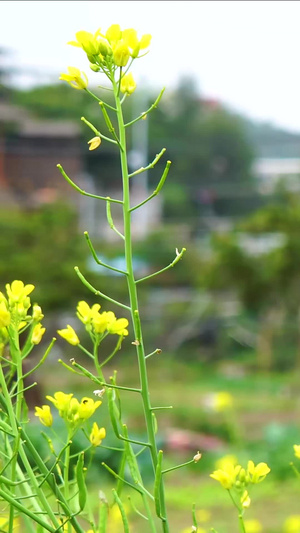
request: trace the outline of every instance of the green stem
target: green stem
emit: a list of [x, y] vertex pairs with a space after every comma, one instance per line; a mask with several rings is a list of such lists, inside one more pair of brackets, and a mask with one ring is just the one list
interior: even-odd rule
[[231, 493], [230, 489], [228, 489], [228, 493], [234, 505], [238, 511], [238, 517], [239, 521], [240, 529], [242, 533], [246, 533], [245, 524], [243, 518], [243, 511], [240, 507], [236, 502]]
[[[13, 432], [16, 436], [16, 443], [18, 443], [18, 449], [13, 452], [19, 452], [20, 457], [26, 471], [32, 487], [38, 495], [38, 498], [41, 504], [47, 513], [52, 522], [55, 527], [59, 527], [59, 523], [49, 504], [47, 499], [39, 486], [35, 475], [28, 460], [27, 456], [23, 447], [23, 438], [20, 440], [20, 431], [22, 437], [22, 429], [19, 430], [19, 425], [12, 406], [11, 399], [6, 384], [1, 365], [0, 366], [0, 382], [5, 404], [5, 408], [7, 411]], [[12, 468], [11, 481], [14, 482], [16, 478], [17, 466], [17, 453], [15, 453], [15, 456], [11, 462], [12, 464]], [[34, 499], [34, 505], [37, 510], [42, 511], [41, 507], [36, 503], [36, 499]], [[10, 513], [10, 521], [13, 520], [13, 513], [11, 511], [15, 507], [11, 506]], [[2, 408], [4, 407], [3, 402], [2, 402]]]
[[[128, 289], [130, 300], [130, 310], [135, 334], [137, 355], [138, 359], [142, 398], [148, 438], [154, 473], [156, 470], [158, 458], [158, 454], [152, 417], [149, 389], [144, 347], [138, 308], [138, 302], [137, 291], [133, 268], [131, 228], [130, 197], [128, 169], [126, 147], [126, 136], [122, 108], [118, 91], [118, 87], [114, 79], [112, 80], [116, 105], [119, 130], [119, 138], [122, 149], [120, 153], [123, 188], [123, 213], [125, 244], [125, 253]], [[169, 533], [169, 529], [168, 522], [166, 518], [166, 510], [163, 485], [161, 482], [160, 497], [160, 502], [162, 515], [165, 519], [162, 523], [163, 533]]]

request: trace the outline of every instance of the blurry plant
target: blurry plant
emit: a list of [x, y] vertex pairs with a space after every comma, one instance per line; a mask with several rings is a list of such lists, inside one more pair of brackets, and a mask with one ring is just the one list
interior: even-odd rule
[[290, 515], [292, 516], [287, 517], [283, 527], [283, 533], [299, 533], [300, 531], [300, 515]]
[[[78, 232], [78, 223], [77, 216], [70, 206], [59, 203], [51, 204], [29, 212], [15, 211], [0, 210], [0, 276], [1, 280], [10, 279], [24, 279], [28, 281], [34, 280], [36, 287], [36, 298], [46, 312], [67, 309], [71, 305], [75, 305], [79, 298], [84, 297], [86, 290], [79, 286], [73, 270], [75, 260], [82, 271], [86, 272], [86, 262], [88, 255], [88, 251]], [[41, 268], [41, 265], [46, 265], [46, 268]]]

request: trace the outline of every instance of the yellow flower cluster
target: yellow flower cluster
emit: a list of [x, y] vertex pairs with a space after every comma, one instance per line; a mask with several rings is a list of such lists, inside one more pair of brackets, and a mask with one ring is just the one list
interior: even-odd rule
[[28, 311], [31, 306], [31, 302], [29, 296], [35, 287], [31, 284], [24, 285], [23, 281], [15, 280], [10, 284], [6, 284], [6, 296], [0, 291], [0, 348], [4, 345], [8, 338], [7, 328], [11, 326], [18, 330], [20, 330], [30, 323], [32, 323], [31, 340], [31, 344], [39, 344], [46, 329], [40, 323], [44, 316], [41, 309], [38, 305], [34, 304], [32, 308], [32, 315], [28, 315]]
[[122, 31], [118, 24], [114, 24], [109, 27], [105, 34], [101, 33], [101, 29], [98, 29], [95, 34], [84, 31], [80, 31], [76, 33], [76, 41], [72, 41], [68, 43], [73, 46], [82, 48], [86, 54], [91, 64], [97, 65], [101, 68], [109, 68], [113, 65], [120, 67], [126, 66], [130, 58], [135, 59], [139, 56], [140, 51], [149, 47], [151, 40], [151, 35], [147, 34], [142, 36], [139, 41], [136, 30], [130, 28]]
[[87, 331], [96, 334], [102, 334], [106, 332], [106, 331], [111, 334], [115, 334], [124, 336], [128, 336], [128, 330], [126, 329], [128, 325], [128, 320], [125, 318], [121, 318], [117, 319], [114, 313], [110, 311], [99, 312], [101, 307], [99, 304], [95, 304], [91, 307], [84, 301], [79, 301], [77, 308], [77, 316], [81, 322], [85, 325]]
[[[86, 397], [82, 398], [81, 401], [74, 397], [72, 393], [68, 394], [59, 391], [59, 392], [54, 393], [54, 396], [45, 396], [57, 409], [60, 417], [65, 420], [67, 426], [74, 430], [78, 429], [81, 425], [93, 415], [98, 407], [103, 403], [99, 400], [95, 401], [93, 399]], [[53, 419], [50, 406], [44, 405], [41, 407], [35, 407], [35, 414], [43, 425], [50, 427], [53, 423]], [[98, 428], [97, 424], [94, 423], [90, 437], [90, 441], [93, 446], [98, 446], [106, 435], [105, 428]]]
[[[84, 301], [79, 301], [77, 308], [77, 316], [79, 319], [85, 326], [86, 331], [94, 338], [101, 339], [106, 334], [115, 334], [121, 336], [128, 336], [128, 331], [127, 327], [129, 323], [126, 318], [121, 318], [117, 319], [114, 313], [110, 311], [99, 312], [101, 307], [100, 304], [95, 304], [91, 307]], [[64, 329], [58, 330], [58, 334], [71, 344], [76, 345], [80, 344], [80, 341], [74, 329], [69, 325]]]
[[[101, 29], [98, 29], [95, 34], [85, 31], [80, 31], [76, 33], [76, 41], [71, 41], [67, 44], [80, 48], [85, 52], [90, 63], [90, 68], [96, 72], [102, 72], [110, 78], [115, 70], [120, 67], [126, 67], [129, 61], [141, 57], [139, 52], [145, 50], [149, 47], [151, 40], [151, 34], [145, 34], [139, 40], [136, 30], [132, 28], [122, 30], [118, 24], [112, 24], [105, 33], [101, 33]], [[59, 79], [66, 81], [75, 89], [87, 89], [88, 81], [86, 74], [75, 67], [68, 67], [68, 73], [62, 73]], [[121, 76], [121, 91], [125, 94], [131, 94], [135, 89], [136, 85], [131, 73], [130, 74]]]
[[237, 490], [241, 495], [240, 499], [242, 507], [246, 508], [250, 506], [250, 498], [247, 490], [245, 489], [251, 484], [256, 484], [262, 482], [270, 471], [269, 467], [266, 463], [262, 462], [256, 465], [250, 459], [246, 469], [232, 461], [224, 462], [223, 467], [214, 471], [210, 476], [214, 479], [220, 482], [223, 487], [228, 490], [233, 489]]

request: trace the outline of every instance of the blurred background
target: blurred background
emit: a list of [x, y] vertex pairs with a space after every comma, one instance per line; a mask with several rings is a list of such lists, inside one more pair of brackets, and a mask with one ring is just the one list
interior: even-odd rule
[[[168, 159], [173, 163], [162, 193], [143, 209], [134, 212], [133, 225], [136, 275], [142, 277], [169, 264], [175, 258], [175, 248], [187, 247], [187, 253], [177, 266], [139, 286], [147, 352], [160, 347], [163, 353], [148, 361], [153, 400], [175, 406], [159, 416], [161, 440], [171, 466], [178, 459], [186, 460], [198, 449], [204, 453], [198, 468], [171, 474], [168, 495], [174, 518], [174, 532], [190, 524], [190, 503], [195, 500], [204, 531], [210, 524], [226, 533], [235, 532], [233, 514], [221, 489], [207, 476], [220, 458], [235, 454], [239, 461], [267, 461], [273, 474], [248, 512], [249, 517], [260, 521], [250, 532], [300, 532], [296, 485], [289, 463], [293, 460], [292, 445], [300, 442], [299, 421], [300, 321], [300, 120], [299, 104], [300, 80], [298, 65], [300, 4], [296, 2], [160, 1], [0, 2], [0, 287], [17, 278], [36, 285], [35, 298], [43, 308], [48, 339], [68, 323], [80, 331], [74, 312], [78, 300], [97, 302], [75, 275], [73, 265], [78, 265], [91, 284], [114, 298], [126, 300], [125, 280], [98, 267], [90, 256], [83, 234], [87, 229], [100, 259], [120, 268], [124, 263], [122, 244], [106, 222], [105, 205], [75, 193], [64, 180], [55, 166], [60, 162], [69, 176], [87, 192], [121, 198], [120, 168], [117, 150], [103, 141], [99, 149], [89, 153], [87, 142], [92, 135], [79, 118], [84, 116], [104, 132], [103, 120], [96, 103], [83, 91], [74, 91], [57, 77], [71, 65], [87, 72], [91, 89], [109, 102], [110, 93], [97, 87], [106, 81], [90, 71], [83, 52], [66, 44], [80, 30], [95, 32], [99, 26], [105, 31], [113, 22], [154, 36], [148, 56], [134, 63], [132, 72], [138, 83], [136, 93], [125, 101], [125, 114], [128, 121], [147, 109], [166, 85], [159, 108], [133, 127], [129, 136], [129, 162], [132, 171], [151, 162], [164, 146], [168, 150], [154, 169], [132, 179], [133, 204], [138, 203], [154, 191]], [[58, 340], [48, 367], [40, 371], [39, 399], [60, 389], [68, 392], [74, 389], [74, 379], [57, 371], [57, 357], [67, 360], [76, 354]], [[110, 369], [119, 368], [120, 383], [134, 385], [138, 379], [133, 370], [134, 358], [130, 338]], [[135, 400], [124, 397], [127, 424], [140, 435], [143, 411]], [[89, 383], [76, 382], [76, 390], [91, 394]], [[113, 207], [115, 225], [122, 230], [121, 213]], [[147, 476], [149, 465], [146, 460], [143, 469]], [[294, 515], [292, 526], [285, 520]], [[266, 509], [273, 510], [266, 521]]]

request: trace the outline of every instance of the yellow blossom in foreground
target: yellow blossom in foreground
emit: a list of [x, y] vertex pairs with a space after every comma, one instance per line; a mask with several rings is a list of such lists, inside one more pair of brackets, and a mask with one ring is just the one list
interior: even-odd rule
[[138, 39], [136, 30], [135, 30], [131, 28], [131, 29], [124, 30], [122, 33], [122, 37], [127, 41], [128, 45], [131, 50], [131, 57], [133, 58], [137, 58], [140, 51], [149, 47], [152, 38], [150, 34], [147, 34], [143, 35], [140, 41]]
[[258, 520], [254, 519], [244, 520], [246, 532], [249, 533], [261, 533], [262, 531], [262, 526], [260, 522]]
[[6, 284], [6, 289], [8, 297], [9, 303], [11, 305], [18, 303], [23, 303], [25, 300], [27, 303], [27, 296], [33, 291], [35, 287], [33, 284], [29, 284], [25, 285], [22, 281], [18, 280], [14, 280], [11, 284]]
[[89, 151], [94, 150], [99, 147], [101, 143], [101, 139], [100, 136], [95, 136], [97, 137], [93, 137], [89, 142], [88, 140], [89, 147]]
[[255, 466], [253, 462], [252, 460], [248, 461], [248, 466], [247, 471], [250, 477], [250, 482], [254, 484], [258, 483], [264, 480], [266, 476], [270, 471], [270, 469], [266, 463], [262, 462], [258, 464]]
[[77, 316], [82, 323], [85, 324], [90, 323], [95, 315], [98, 313], [101, 307], [100, 304], [95, 304], [91, 307], [84, 301], [80, 301], [77, 306]]
[[0, 328], [9, 326], [11, 319], [11, 315], [4, 301], [1, 301], [0, 304]]
[[227, 463], [224, 467], [223, 469], [219, 469], [210, 474], [210, 477], [220, 482], [222, 486], [226, 489], [231, 489], [233, 486], [236, 480], [238, 475], [241, 468], [241, 466], [239, 465], [235, 466], [231, 463]]
[[67, 43], [73, 46], [82, 48], [89, 56], [93, 56], [99, 54], [100, 50], [100, 45], [98, 39], [97, 41], [97, 36], [98, 32], [95, 33], [95, 35], [89, 32], [84, 31], [80, 31], [76, 33], [76, 37], [77, 41], [71, 41]]
[[114, 320], [110, 325], [108, 325], [107, 329], [109, 333], [114, 334], [126, 336], [128, 335], [128, 330], [126, 329], [129, 323], [128, 320], [124, 318]]
[[88, 85], [88, 80], [86, 74], [75, 67], [68, 67], [68, 74], [62, 73], [60, 77], [58, 78], [61, 80], [67, 81], [73, 88], [80, 90], [86, 89]]
[[283, 532], [286, 533], [300, 533], [300, 515], [290, 515], [286, 520], [284, 524]]
[[96, 422], [93, 425], [92, 430], [90, 434], [89, 439], [92, 445], [95, 446], [95, 447], [100, 445], [102, 441], [106, 436], [106, 432], [105, 428], [99, 428]]
[[89, 418], [93, 415], [95, 411], [102, 403], [100, 400], [95, 401], [92, 399], [87, 397], [83, 397], [79, 405], [77, 414], [78, 414], [79, 419], [85, 420]]
[[300, 459], [300, 445], [296, 445], [296, 443], [293, 447], [295, 456], [299, 459]]
[[127, 42], [123, 40], [122, 40], [118, 42], [113, 51], [113, 56], [115, 64], [120, 67], [125, 67], [127, 64], [130, 57], [130, 51]]
[[31, 342], [36, 345], [40, 343], [43, 336], [46, 330], [46, 328], [42, 327], [41, 323], [37, 323], [39, 324], [36, 324], [33, 330], [32, 335]]
[[120, 88], [122, 93], [130, 95], [131, 94], [135, 91], [136, 87], [136, 83], [131, 72], [128, 74], [123, 76], [121, 80]]
[[53, 403], [54, 405], [58, 410], [61, 417], [64, 417], [68, 411], [71, 399], [72, 399], [73, 395], [72, 393], [68, 394], [67, 394], [60, 391], [54, 393], [54, 397], [48, 395], [46, 398], [47, 399]]
[[81, 342], [80, 341], [74, 329], [69, 325], [67, 325], [67, 327], [65, 329], [59, 330], [56, 332], [69, 343], [72, 345], [77, 345]]
[[119, 24], [114, 24], [110, 26], [106, 32], [105, 36], [108, 41], [111, 45], [114, 45], [116, 43], [121, 39], [122, 33], [121, 29]]
[[51, 412], [50, 406], [46, 405], [44, 405], [41, 407], [36, 406], [35, 409], [35, 416], [39, 417], [40, 422], [44, 425], [48, 427], [52, 426], [53, 420], [53, 418]]
[[226, 455], [216, 461], [215, 466], [218, 469], [222, 469], [229, 463], [230, 463], [235, 466], [236, 465], [238, 464], [238, 459], [233, 455], [229, 455]]

